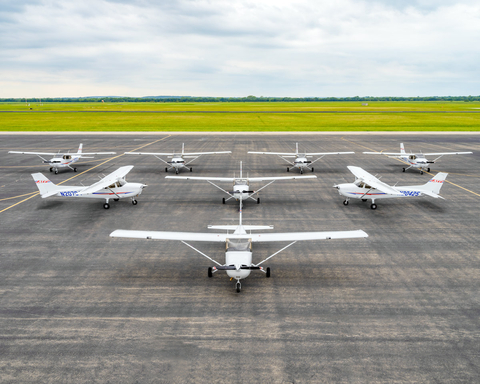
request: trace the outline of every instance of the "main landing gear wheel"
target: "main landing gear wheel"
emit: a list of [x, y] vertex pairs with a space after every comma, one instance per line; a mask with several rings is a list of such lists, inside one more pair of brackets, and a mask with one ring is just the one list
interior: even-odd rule
[[360, 201], [365, 202], [367, 201], [367, 199], [363, 199]]
[[257, 204], [260, 204], [260, 198], [257, 198]]
[[226, 201], [225, 198], [222, 198], [222, 204], [225, 204]]
[[287, 172], [291, 171], [290, 170], [289, 166], [288, 168], [287, 166]]
[[168, 172], [168, 168], [166, 166], [165, 171], [166, 172]]
[[107, 203], [106, 202], [103, 206], [104, 209], [109, 209], [110, 207], [111, 206]]
[[213, 274], [212, 269], [212, 267], [208, 267], [208, 277], [211, 278], [212, 278]]
[[180, 173], [178, 171], [178, 168], [175, 172], [176, 174]]
[[241, 286], [240, 282], [237, 282], [236, 285], [236, 292], [239, 293], [240, 293], [241, 290]]
[[112, 199], [116, 202], [117, 202], [121, 199], [117, 198]]
[[377, 207], [377, 205], [375, 204], [371, 204], [371, 209], [375, 210]]
[[53, 172], [53, 168], [51, 166], [49, 170], [51, 171], [49, 172]]
[[193, 170], [191, 166], [190, 168], [190, 172], [193, 172]]
[[314, 168], [312, 166], [311, 171], [312, 172], [314, 172]]
[[430, 168], [427, 168], [427, 172], [430, 172]]
[[300, 173], [301, 174], [303, 174], [303, 170], [301, 168]]
[[132, 200], [132, 204], [135, 205], [139, 204], [138, 203], [138, 201], [136, 200]]
[[420, 171], [420, 174], [423, 175], [425, 173], [422, 171]]
[[271, 275], [271, 271], [270, 267], [267, 267], [266, 270], [266, 278], [270, 278]]
[[407, 170], [404, 168], [402, 168], [402, 172], [405, 172]]
[[77, 168], [73, 168], [73, 171], [76, 172], [77, 172]]
[[348, 200], [344, 200], [343, 203], [346, 207], [349, 203]]
[[54, 173], [57, 174], [58, 174], [58, 169], [55, 169]]

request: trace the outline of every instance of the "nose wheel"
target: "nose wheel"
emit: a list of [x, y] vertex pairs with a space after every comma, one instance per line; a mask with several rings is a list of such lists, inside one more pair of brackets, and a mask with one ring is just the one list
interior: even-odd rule
[[103, 206], [104, 209], [109, 209], [110, 207], [111, 206], [107, 203], [106, 202]]
[[344, 200], [343, 203], [346, 207], [349, 203], [349, 201], [348, 200]]
[[240, 281], [237, 281], [236, 286], [236, 292], [239, 293], [241, 292], [241, 285]]
[[137, 205], [138, 203], [138, 201], [134, 199], [132, 199], [132, 203], [133, 205]]
[[371, 206], [370, 206], [372, 210], [374, 210], [378, 207], [377, 206], [376, 204], [371, 204]]

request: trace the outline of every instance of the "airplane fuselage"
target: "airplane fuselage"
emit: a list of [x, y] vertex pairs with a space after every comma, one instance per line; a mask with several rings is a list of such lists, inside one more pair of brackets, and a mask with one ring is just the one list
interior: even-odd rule
[[299, 169], [308, 168], [311, 162], [312, 161], [308, 160], [306, 156], [299, 156], [295, 158], [294, 163], [294, 167]]
[[233, 187], [233, 192], [232, 194], [236, 200], [243, 199], [243, 200], [247, 199], [250, 195], [254, 193], [254, 191], [251, 191], [250, 188], [249, 183], [245, 180], [235, 180]]
[[395, 188], [401, 195], [395, 195], [386, 193], [370, 187], [366, 186], [361, 187], [354, 183], [346, 183], [334, 186], [338, 189], [339, 194], [348, 198], [362, 199], [364, 200], [369, 199], [373, 201], [377, 199], [395, 198], [408, 197], [419, 197], [424, 196], [421, 190], [413, 186], [395, 187]]
[[[71, 165], [80, 160], [81, 156], [74, 156], [66, 154], [59, 157], [54, 157], [49, 160], [46, 160], [42, 162], [47, 165], [50, 166], [50, 170], [51, 172], [55, 170], [56, 174], [59, 168], [71, 168]], [[76, 171], [76, 167], [72, 169]]]
[[241, 267], [250, 267], [252, 264], [252, 251], [227, 251], [225, 254], [225, 266], [233, 266], [237, 269], [233, 270], [226, 270], [228, 277], [238, 280], [244, 279], [250, 275], [251, 270], [247, 269], [241, 269]]
[[62, 187], [62, 190], [58, 192], [55, 196], [64, 197], [76, 197], [89, 198], [106, 199], [108, 202], [108, 199], [113, 199], [132, 198], [140, 195], [145, 185], [140, 183], [125, 183], [123, 186], [107, 187], [102, 190], [96, 192], [83, 194], [82, 192], [89, 187], [80, 187], [76, 186], [68, 187], [69, 186]]
[[413, 168], [415, 168], [429, 171], [429, 164], [433, 164], [435, 162], [431, 161], [428, 161], [423, 154], [410, 154], [408, 155], [402, 156], [402, 160], [403, 160], [409, 164]]

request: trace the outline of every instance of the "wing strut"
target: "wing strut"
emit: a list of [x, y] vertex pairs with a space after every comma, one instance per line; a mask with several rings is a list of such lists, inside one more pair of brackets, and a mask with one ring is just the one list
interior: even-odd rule
[[200, 251], [184, 241], [181, 241], [181, 242], [194, 250], [198, 253], [207, 258], [216, 264], [220, 266], [222, 266], [223, 265], [219, 263], [205, 254]]
[[257, 267], [261, 264], [278, 254], [289, 247], [296, 243], [298, 241], [295, 241], [291, 243], [278, 251], [265, 259], [259, 263], [254, 265], [256, 267]]

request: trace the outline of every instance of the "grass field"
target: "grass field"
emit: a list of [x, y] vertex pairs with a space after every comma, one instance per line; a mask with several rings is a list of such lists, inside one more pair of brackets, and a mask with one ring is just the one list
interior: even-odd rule
[[[480, 111], [480, 102], [375, 102], [363, 107], [361, 102], [307, 102], [263, 103], [42, 103], [30, 102], [30, 106], [23, 103], [0, 103], [0, 111], [11, 111], [0, 113], [0, 131], [210, 131], [380, 131], [480, 131], [480, 113], [464, 113]], [[221, 113], [209, 113], [215, 111]]]

